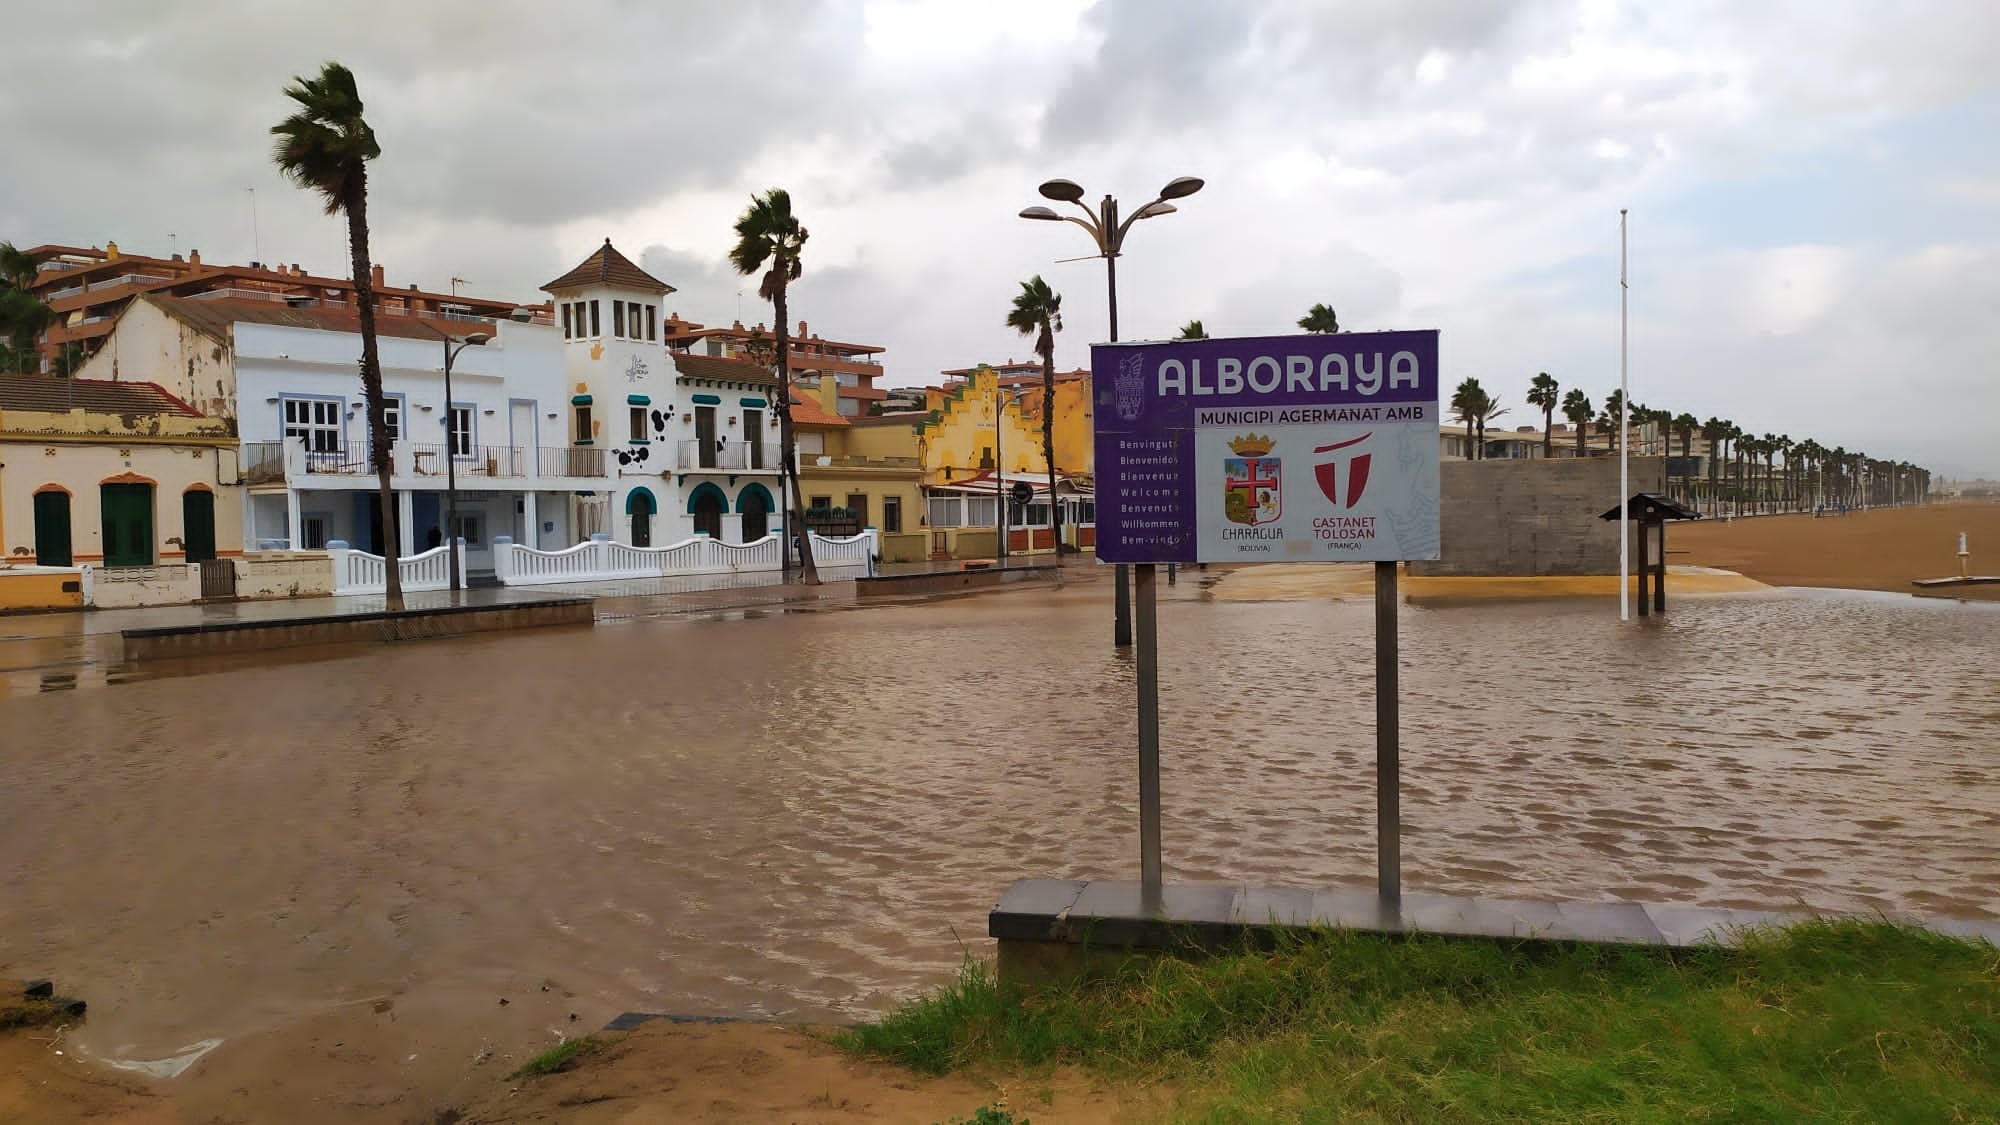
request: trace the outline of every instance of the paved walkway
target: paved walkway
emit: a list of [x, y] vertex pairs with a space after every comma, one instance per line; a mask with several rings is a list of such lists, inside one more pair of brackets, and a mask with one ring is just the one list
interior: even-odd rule
[[[1189, 939], [1220, 944], [1248, 932], [1328, 927], [1392, 934], [1419, 932], [1441, 936], [1650, 945], [1732, 944], [1745, 928], [1793, 923], [1819, 916], [1800, 910], [1745, 910], [1677, 904], [1508, 900], [1408, 891], [1398, 901], [1386, 902], [1370, 890], [1261, 889], [1241, 884], [1165, 885], [1159, 910], [1147, 909], [1139, 882], [1020, 879], [1010, 886], [989, 915], [989, 936], [1003, 941], [1111, 946], [1168, 947]], [[1941, 918], [1907, 919], [1939, 933], [2000, 944], [2000, 920]]]

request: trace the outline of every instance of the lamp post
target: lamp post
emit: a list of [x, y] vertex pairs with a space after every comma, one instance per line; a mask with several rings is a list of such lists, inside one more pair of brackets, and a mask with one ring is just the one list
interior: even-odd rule
[[447, 479], [445, 544], [448, 548], [449, 588], [455, 592], [463, 588], [456, 531], [455, 476], [456, 443], [452, 422], [453, 415], [451, 374], [453, 362], [460, 351], [469, 346], [483, 346], [490, 338], [487, 333], [475, 332], [460, 338], [440, 332], [444, 348], [444, 402], [443, 421], [445, 432]]
[[[1039, 192], [1045, 198], [1075, 206], [1085, 217], [1060, 214], [1045, 206], [1033, 205], [1018, 212], [1021, 218], [1042, 221], [1064, 221], [1074, 223], [1089, 232], [1107, 269], [1108, 323], [1110, 342], [1118, 342], [1116, 262], [1130, 228], [1137, 220], [1171, 214], [1177, 209], [1168, 201], [1190, 196], [1204, 187], [1204, 180], [1184, 175], [1167, 182], [1154, 199], [1120, 222], [1118, 200], [1106, 193], [1095, 211], [1083, 203], [1084, 189], [1073, 181], [1055, 178], [1040, 185]], [[1132, 644], [1131, 602], [1129, 568], [1125, 563], [1115, 566], [1114, 645], [1124, 647]]]
[[[1004, 429], [1004, 408], [1008, 399], [996, 376], [995, 401], [995, 432], [994, 459], [996, 510], [996, 560], [1003, 564], [1008, 556], [1006, 507], [1007, 501], [1002, 454], [1002, 433]], [[1010, 401], [1019, 402], [1018, 394]]]

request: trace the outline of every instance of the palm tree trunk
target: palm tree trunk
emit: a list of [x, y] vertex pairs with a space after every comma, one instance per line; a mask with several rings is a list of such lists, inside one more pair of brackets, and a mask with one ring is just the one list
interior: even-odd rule
[[[800, 582], [808, 586], [821, 584], [814, 558], [799, 482], [795, 441], [790, 403], [788, 316], [785, 262], [774, 259], [772, 267], [779, 279], [773, 294], [775, 325], [778, 387], [776, 396], [780, 412], [781, 455], [784, 463], [783, 473], [790, 486], [790, 503], [793, 528], [798, 540], [801, 566]], [[789, 552], [791, 544], [784, 544], [783, 549]]]
[[[1059, 564], [1063, 553], [1062, 524], [1057, 494], [1057, 468], [1053, 448], [1053, 343], [1049, 336], [1045, 320], [1043, 339], [1048, 344], [1042, 350], [1044, 389], [1042, 428], [1045, 459], [1048, 469], [1053, 546]], [[1029, 533], [1031, 538], [1030, 547], [1032, 547], [1032, 528]]]
[[[348, 221], [352, 269], [355, 285], [359, 325], [362, 338], [361, 380], [367, 407], [371, 459], [377, 474], [385, 579], [385, 605], [390, 612], [405, 609], [399, 563], [400, 527], [392, 480], [392, 441], [387, 431], [386, 406], [379, 363], [367, 220], [366, 166], [357, 166], [354, 184], [343, 206]], [[455, 550], [455, 536], [448, 532], [445, 541]]]
[[1554, 406], [1552, 401], [1545, 409], [1543, 453], [1543, 459], [1548, 460], [1552, 453], [1552, 418]]

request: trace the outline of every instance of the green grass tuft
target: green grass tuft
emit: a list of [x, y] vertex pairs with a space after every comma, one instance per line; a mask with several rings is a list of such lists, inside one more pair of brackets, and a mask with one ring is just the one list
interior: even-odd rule
[[1180, 1115], [1199, 1120], [1386, 1118], [1396, 1120], [2000, 1120], [2000, 953], [1992, 946], [1883, 922], [1836, 921], [1752, 932], [1736, 949], [1531, 945], [1325, 932], [1203, 960], [1136, 958], [1097, 981], [1023, 992], [1001, 985], [986, 964], [968, 961], [955, 983], [837, 1037], [842, 1046], [933, 1074], [975, 1064], [1022, 1067], [1074, 1064], [1130, 1081], [1171, 1080], [1181, 1091]]
[[608, 1044], [603, 1040], [590, 1035], [566, 1040], [530, 1059], [510, 1075], [510, 1078], [544, 1075], [559, 1072], [570, 1068], [581, 1059], [602, 1051]]

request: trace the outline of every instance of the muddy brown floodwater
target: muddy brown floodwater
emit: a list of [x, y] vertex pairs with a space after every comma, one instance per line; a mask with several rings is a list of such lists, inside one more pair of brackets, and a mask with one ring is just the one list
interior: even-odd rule
[[[1015, 876], [1130, 877], [1136, 868], [1131, 661], [1110, 649], [1106, 581], [1069, 588], [864, 611], [675, 620], [350, 650], [337, 657], [0, 699], [6, 785], [0, 789], [0, 975], [54, 976], [93, 1007], [70, 1041], [89, 1057], [170, 1070], [164, 1060], [221, 1040], [202, 1066], [242, 1083], [289, 1082], [345, 1117], [451, 1097], [478, 1068], [629, 1009], [830, 1022], [865, 1015], [942, 979], [984, 942], [984, 912]], [[1499, 895], [2000, 917], [2000, 607], [1826, 591], [1679, 600], [1666, 620], [1621, 628], [1603, 603], [1545, 603], [1403, 610], [1405, 877], [1410, 888]], [[1371, 604], [1213, 601], [1191, 580], [1162, 601], [1165, 854], [1170, 879], [1366, 885], [1373, 875]]]

